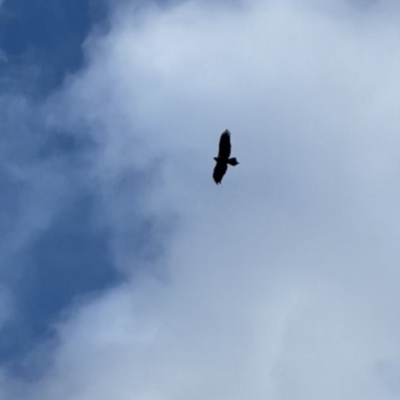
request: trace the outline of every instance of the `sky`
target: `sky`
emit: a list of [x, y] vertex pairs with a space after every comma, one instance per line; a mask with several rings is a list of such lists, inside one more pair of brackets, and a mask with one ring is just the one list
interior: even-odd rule
[[[386, 400], [400, 398], [400, 279], [398, 233], [400, 222], [400, 50], [400, 8], [397, 0], [246, 0], [118, 1], [4, 0], [0, 4], [0, 312], [0, 400], [105, 400], [254, 399], [291, 400], [316, 399]], [[214, 184], [212, 174], [220, 134], [227, 128], [232, 132], [233, 154], [241, 163], [228, 171], [221, 186]]]

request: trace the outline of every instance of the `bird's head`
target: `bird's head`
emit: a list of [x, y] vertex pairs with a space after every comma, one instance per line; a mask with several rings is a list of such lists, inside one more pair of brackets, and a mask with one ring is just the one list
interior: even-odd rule
[[218, 158], [218, 157], [214, 157], [214, 159], [217, 163], [219, 159]]

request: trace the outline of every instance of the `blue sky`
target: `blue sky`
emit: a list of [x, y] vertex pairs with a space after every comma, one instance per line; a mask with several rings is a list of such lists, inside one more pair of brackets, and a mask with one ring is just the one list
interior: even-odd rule
[[[59, 90], [67, 79], [82, 68], [85, 62], [83, 44], [90, 31], [104, 32], [108, 24], [107, 3], [100, 1], [36, 1], [20, 0], [3, 2], [0, 15], [0, 45], [4, 58], [0, 65], [3, 96], [2, 122], [3, 126], [2, 153], [6, 154], [1, 165], [1, 225], [3, 254], [0, 286], [8, 293], [12, 293], [12, 317], [6, 320], [0, 332], [0, 362], [13, 374], [29, 375], [28, 369], [24, 367], [24, 359], [34, 347], [46, 340], [54, 339], [54, 325], [62, 314], [78, 299], [99, 295], [103, 291], [121, 282], [123, 274], [113, 266], [107, 227], [96, 227], [96, 209], [100, 208], [98, 196], [88, 177], [88, 161], [97, 146], [85, 133], [61, 126], [47, 127], [42, 118], [40, 109], [48, 97]], [[154, 231], [156, 223], [151, 219], [136, 212], [128, 235], [130, 248], [139, 260], [150, 260], [157, 256], [160, 244]], [[43, 227], [33, 227], [27, 238], [23, 239], [24, 223], [28, 232], [31, 218], [40, 219], [43, 212], [48, 218]], [[151, 174], [132, 173], [137, 183], [129, 201], [135, 203], [135, 190], [142, 190], [142, 181]], [[31, 175], [27, 170], [38, 172]]]
[[[13, 75], [16, 80], [22, 78], [24, 73], [36, 67], [34, 75], [35, 81], [33, 89], [37, 92], [42, 93], [51, 90], [62, 82], [67, 73], [72, 73], [80, 68], [83, 61], [82, 44], [93, 26], [106, 23], [107, 11], [106, 3], [101, 0], [96, 2], [88, 0], [79, 1], [75, 0], [68, 2], [53, 0], [49, 1], [41, 0], [36, 1], [18, 0], [3, 2], [2, 8], [0, 32], [1, 47], [10, 62], [2, 64], [2, 73]], [[18, 76], [19, 70], [22, 76]]]
[[[3, 0], [0, 7], [0, 400], [204, 399], [305, 400], [389, 400], [400, 394], [400, 320], [398, 227], [400, 223], [400, 164], [399, 160], [400, 100], [399, 6], [397, 0], [355, 1], [344, 0], [138, 1]], [[241, 164], [229, 170], [220, 187], [211, 178], [220, 133], [228, 127], [232, 133], [233, 154]]]
[[[85, 0], [69, 1], [56, 0], [46, 1], [13, 0], [3, 2], [0, 13], [0, 46], [3, 56], [0, 66], [2, 94], [2, 162], [0, 166], [2, 254], [2, 268], [0, 274], [0, 285], [11, 299], [7, 307], [11, 310], [0, 329], [0, 362], [12, 375], [27, 376], [33, 373], [26, 365], [26, 358], [35, 347], [46, 341], [55, 340], [54, 324], [79, 300], [98, 296], [104, 291], [122, 281], [123, 275], [113, 264], [108, 228], [96, 226], [96, 214], [100, 206], [98, 196], [88, 176], [88, 160], [96, 150], [96, 143], [81, 130], [63, 126], [47, 127], [41, 111], [47, 100], [63, 86], [65, 80], [77, 73], [85, 64], [83, 45], [90, 32], [106, 32], [108, 22], [108, 7], [106, 2]], [[162, 246], [153, 230], [159, 229], [152, 218], [136, 213], [131, 228], [126, 234], [129, 238], [127, 245], [139, 260], [150, 260], [156, 257]], [[130, 201], [135, 204], [135, 190], [142, 190], [142, 181], [152, 173], [132, 173], [137, 183], [131, 194]]]
[[[70, 185], [74, 174], [81, 175], [84, 171], [82, 155], [91, 144], [77, 139], [67, 131], [46, 129], [38, 118], [34, 117], [34, 99], [44, 97], [57, 90], [67, 76], [79, 70], [84, 62], [82, 45], [89, 32], [95, 27], [100, 28], [107, 23], [106, 4], [99, 1], [69, 1], [55, 0], [45, 1], [13, 0], [3, 2], [0, 14], [0, 47], [5, 58], [0, 64], [1, 83], [4, 109], [9, 109], [9, 114], [2, 113], [3, 144], [11, 149], [10, 162], [16, 165], [25, 164], [40, 168], [59, 163], [59, 170], [54, 179], [65, 181], [55, 186], [55, 190], [63, 190]], [[117, 283], [119, 276], [111, 266], [106, 232], [99, 232], [93, 228], [92, 216], [95, 199], [90, 187], [78, 184], [76, 188], [67, 188], [68, 195], [57, 216], [20, 251], [1, 261], [6, 265], [1, 272], [1, 285], [13, 293], [16, 315], [2, 326], [0, 344], [0, 362], [17, 369], [20, 362], [35, 343], [52, 334], [51, 325], [75, 297], [102, 290]], [[23, 211], [35, 201], [33, 192], [37, 190], [37, 182], [17, 178], [8, 170], [5, 160], [1, 167], [1, 225], [3, 248], [7, 247], [7, 238], [14, 234], [24, 222]], [[15, 121], [27, 118], [25, 122], [30, 131], [20, 132]], [[26, 105], [20, 107], [9, 100], [12, 95], [17, 104], [22, 98]]]

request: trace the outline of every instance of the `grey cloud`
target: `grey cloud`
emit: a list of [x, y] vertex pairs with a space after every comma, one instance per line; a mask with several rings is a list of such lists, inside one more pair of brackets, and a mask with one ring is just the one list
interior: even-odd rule
[[[376, 363], [383, 359], [396, 364], [400, 358], [398, 312], [398, 271], [399, 174], [398, 149], [400, 74], [399, 29], [385, 13], [369, 14], [326, 1], [327, 8], [315, 7], [312, 2], [253, 2], [231, 9], [191, 2], [166, 10], [153, 9], [137, 17], [129, 13], [129, 7], [120, 9], [109, 34], [87, 42], [88, 68], [73, 78], [54, 101], [54, 124], [69, 121], [70, 127], [86, 130], [99, 145], [90, 173], [103, 200], [98, 219], [111, 227], [115, 264], [129, 272], [135, 263], [126, 237], [136, 211], [159, 219], [178, 218], [173, 230], [162, 257], [148, 264], [149, 272], [74, 310], [58, 328], [60, 343], [53, 355], [53, 366], [41, 380], [24, 388], [31, 399], [61, 399], [205, 399], [389, 399], [391, 394], [377, 378]], [[211, 180], [212, 160], [220, 131], [230, 128], [240, 167], [217, 188]], [[149, 183], [140, 188], [140, 204], [129, 201], [135, 190], [132, 182], [138, 172], [140, 181], [149, 172]], [[166, 279], [154, 279], [152, 270], [163, 269]]]

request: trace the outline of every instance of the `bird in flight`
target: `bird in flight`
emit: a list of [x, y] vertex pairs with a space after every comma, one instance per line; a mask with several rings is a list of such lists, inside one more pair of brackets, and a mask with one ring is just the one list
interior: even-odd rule
[[231, 151], [230, 133], [227, 128], [221, 135], [219, 145], [219, 150], [218, 157], [214, 157], [216, 164], [213, 173], [213, 178], [216, 184], [221, 184], [223, 177], [227, 171], [228, 165], [235, 166], [239, 164], [236, 158], [229, 158]]

